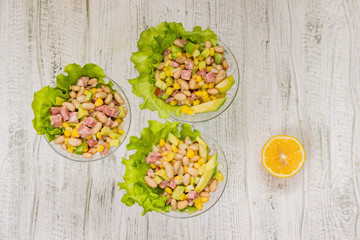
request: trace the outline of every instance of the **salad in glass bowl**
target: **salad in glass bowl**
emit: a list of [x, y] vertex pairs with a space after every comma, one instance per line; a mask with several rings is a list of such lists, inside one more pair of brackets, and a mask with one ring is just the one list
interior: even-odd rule
[[92, 161], [101, 159], [107, 156], [120, 146], [130, 125], [128, 118], [130, 110], [125, 94], [119, 86], [108, 78], [106, 76], [101, 68], [94, 64], [88, 64], [83, 67], [76, 64], [71, 64], [65, 67], [64, 72], [58, 75], [56, 80], [57, 86], [53, 88], [48, 86], [43, 88], [34, 94], [34, 99], [32, 106], [35, 117], [33, 121], [33, 125], [38, 134], [45, 134], [48, 142], [53, 149], [61, 155], [72, 160], [79, 161]]
[[160, 212], [168, 216], [182, 218], [196, 216], [210, 209], [218, 200], [221, 196], [225, 188], [227, 177], [227, 166], [225, 157], [220, 147], [211, 138], [202, 136], [200, 132], [196, 130], [192, 130], [191, 125], [184, 123], [181, 126], [179, 122], [166, 122], [165, 124], [155, 121], [149, 121], [149, 127], [143, 129], [140, 138], [136, 137], [131, 137], [130, 142], [127, 146], [127, 150], [136, 150], [135, 154], [131, 155], [128, 159], [123, 159], [122, 163], [126, 166], [126, 171], [123, 177], [124, 181], [119, 183], [120, 189], [124, 189], [127, 193], [122, 197], [122, 201], [128, 206], [132, 206], [135, 202], [144, 208], [143, 215], [147, 212], [154, 211]]
[[134, 53], [131, 58], [140, 74], [137, 78], [129, 80], [132, 85], [134, 94], [144, 99], [144, 103], [139, 107], [142, 109], [146, 108], [153, 111], [158, 111], [160, 118], [169, 118], [173, 111], [173, 117], [181, 121], [196, 122], [208, 120], [217, 116], [227, 109], [232, 102], [236, 95], [239, 84], [239, 73], [236, 61], [232, 53], [224, 44], [217, 40], [216, 34], [209, 29], [203, 30], [199, 27], [194, 27], [193, 31], [185, 31], [181, 23], [171, 23], [163, 22], [155, 28], [151, 28], [142, 32], [138, 44], [139, 51]]

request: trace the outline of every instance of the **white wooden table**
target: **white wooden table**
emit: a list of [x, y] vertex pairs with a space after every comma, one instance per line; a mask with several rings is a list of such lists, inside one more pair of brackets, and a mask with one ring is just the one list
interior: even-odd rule
[[[0, 239], [267, 239], [359, 239], [360, 152], [360, 2], [354, 0], [340, 1], [298, 0], [282, 1], [249, 0], [205, 1], [190, 0], [165, 1], [37, 0], [0, 0], [0, 135], [3, 139], [0, 143]], [[230, 168], [228, 185], [224, 195], [214, 208], [199, 217], [186, 220], [170, 219], [154, 212], [141, 217], [141, 208], [137, 206], [129, 208], [120, 202], [123, 192], [119, 192], [116, 184], [122, 177], [121, 158], [127, 155], [124, 145], [110, 159], [89, 164], [73, 162], [60, 157], [48, 146], [43, 137], [37, 136], [32, 127], [33, 112], [30, 105], [35, 91], [46, 85], [53, 84], [57, 72], [69, 63], [75, 62], [81, 64], [92, 62], [101, 66], [109, 76], [128, 90], [133, 110], [133, 122], [130, 135], [138, 135], [149, 119], [158, 119], [157, 113], [139, 110], [138, 105], [143, 101], [130, 93], [131, 88], [126, 79], [138, 76], [130, 60], [131, 53], [137, 50], [136, 43], [142, 31], [163, 21], [181, 21], [188, 31], [197, 25], [211, 28], [234, 52], [239, 63], [242, 81], [239, 93], [234, 103], [223, 115], [200, 126], [209, 130], [225, 149]], [[308, 157], [302, 170], [291, 179], [279, 179], [271, 176], [263, 168], [260, 159], [260, 152], [267, 139], [276, 134], [296, 135], [303, 143]]]

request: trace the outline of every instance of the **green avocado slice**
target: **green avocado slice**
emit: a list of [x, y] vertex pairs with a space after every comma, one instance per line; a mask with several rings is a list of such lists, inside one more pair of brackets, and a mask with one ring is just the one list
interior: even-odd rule
[[201, 192], [207, 185], [215, 173], [216, 171], [217, 165], [216, 167], [217, 159], [217, 153], [215, 153], [212, 157], [206, 164], [205, 171], [203, 175], [201, 176], [200, 180], [196, 186], [194, 190], [198, 192]]
[[234, 77], [233, 79], [233, 75], [230, 75], [230, 76], [226, 78], [216, 85], [215, 84], [215, 88], [217, 88], [219, 90], [220, 94], [223, 94], [227, 92], [232, 86], [235, 82]]
[[194, 112], [195, 113], [203, 113], [208, 112], [215, 111], [219, 110], [221, 106], [225, 103], [226, 99], [227, 98], [221, 98], [217, 99], [204, 103], [194, 106], [191, 107], [191, 108]]

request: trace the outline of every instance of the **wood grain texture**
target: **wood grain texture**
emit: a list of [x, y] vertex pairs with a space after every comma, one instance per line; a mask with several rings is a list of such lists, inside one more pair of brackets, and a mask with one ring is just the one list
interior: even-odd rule
[[[5, 140], [0, 146], [0, 239], [223, 239], [359, 239], [360, 157], [360, 4], [356, 1], [326, 1], [313, 0], [265, 1], [231, 0], [121, 1], [78, 0], [54, 1], [22, 1], [2, 0], [0, 4], [0, 86], [0, 102], [4, 103], [0, 109], [0, 134]], [[131, 53], [137, 50], [137, 42], [142, 31], [163, 21], [180, 21], [188, 31], [194, 26], [211, 27], [233, 52], [239, 64], [241, 81], [238, 96], [229, 109], [216, 119], [194, 126], [217, 139], [225, 151], [229, 166], [228, 184], [224, 194], [214, 208], [201, 216], [189, 219], [172, 219], [157, 213], [148, 213], [145, 217], [141, 216], [142, 209], [136, 205], [130, 208], [121, 203], [122, 192], [117, 185], [125, 171], [120, 158], [128, 156], [124, 145], [107, 160], [88, 164], [75, 163], [60, 157], [48, 146], [44, 138], [36, 135], [29, 120], [34, 117], [30, 107], [34, 92], [43, 86], [55, 84], [55, 75], [69, 63], [75, 62], [81, 64], [93, 62], [104, 68], [106, 74], [124, 88], [132, 107], [132, 126], [129, 134], [138, 136], [149, 119], [159, 120], [157, 113], [138, 109], [143, 100], [131, 94], [131, 86], [126, 79], [138, 76], [130, 60]], [[278, 179], [268, 174], [261, 165], [260, 156], [262, 146], [272, 135], [287, 134], [298, 137], [303, 143], [308, 157], [302, 170], [291, 179]]]

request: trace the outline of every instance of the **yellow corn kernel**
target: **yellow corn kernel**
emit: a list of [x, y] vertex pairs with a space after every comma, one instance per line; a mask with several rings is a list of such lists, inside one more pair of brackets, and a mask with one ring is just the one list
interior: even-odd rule
[[168, 154], [168, 151], [164, 151], [161, 155], [164, 157], [165, 156]]
[[215, 54], [214, 48], [210, 48], [210, 56], [214, 56], [214, 52]]
[[176, 162], [176, 160], [171, 160], [171, 164], [174, 165]]
[[171, 61], [172, 60], [169, 60], [165, 62], [164, 66], [167, 67], [170, 65]]
[[[207, 91], [203, 90], [201, 94], [202, 97], [208, 97], [209, 95]], [[204, 83], [204, 85], [205, 85], [205, 84]]]
[[119, 123], [123, 120], [121, 118], [118, 118], [114, 121]]
[[178, 148], [174, 145], [171, 145], [171, 148], [174, 153], [177, 153], [178, 152]]
[[201, 203], [205, 203], [209, 201], [209, 198], [207, 197], [202, 197], [201, 199]]
[[200, 61], [204, 60], [204, 57], [203, 56], [199, 56], [198, 59]]
[[206, 162], [205, 158], [200, 158], [198, 161], [199, 164], [204, 164]]
[[182, 52], [177, 52], [176, 54], [176, 58], [181, 58], [182, 56]]
[[173, 87], [175, 88], [173, 89], [177, 89], [177, 90], [181, 88], [179, 84], [178, 83], [174, 83]]
[[184, 105], [181, 109], [183, 113], [187, 114], [188, 112], [189, 114], [190, 108], [188, 106]]
[[194, 66], [194, 70], [195, 72], [198, 71], [198, 66]]
[[183, 141], [181, 140], [179, 140], [178, 147], [179, 148], [182, 143], [183, 145]]
[[107, 143], [106, 144], [107, 149], [110, 149], [110, 145], [111, 144]]
[[173, 180], [180, 180], [178, 181], [182, 180], [181, 176], [177, 176], [173, 178], [175, 179]]
[[93, 94], [94, 96], [96, 93], [96, 88], [92, 88], [91, 91]]
[[194, 115], [194, 110], [190, 108], [189, 109], [189, 110], [187, 114], [190, 115]]
[[154, 164], [150, 164], [151, 168], [154, 168], [155, 170], [156, 166], [155, 164]]
[[92, 138], [92, 135], [89, 135], [89, 136], [85, 138], [88, 140]]
[[98, 107], [103, 105], [103, 100], [100, 98], [98, 98], [95, 102], [95, 106]]
[[207, 97], [204, 97], [202, 98], [204, 102], [208, 102], [211, 101], [211, 98]]
[[194, 202], [196, 204], [200, 204], [201, 202], [200, 196], [199, 198], [195, 199]]
[[170, 161], [174, 159], [175, 155], [175, 153], [173, 152], [171, 152], [166, 155], [169, 160]]
[[195, 163], [194, 166], [194, 168], [199, 169], [201, 166], [201, 164], [197, 163]]
[[73, 129], [71, 133], [71, 136], [76, 138], [79, 137], [80, 137], [80, 135], [76, 129]]
[[102, 136], [100, 131], [96, 133], [96, 136], [99, 140]]
[[99, 152], [103, 152], [104, 148], [104, 146], [102, 145], [98, 145], [97, 150]]
[[182, 193], [179, 198], [181, 202], [182, 201], [186, 199], [186, 195], [183, 193]]
[[65, 137], [65, 144], [68, 144], [69, 137]]
[[211, 159], [213, 155], [208, 155], [208, 160], [210, 160]]
[[200, 91], [196, 91], [195, 94], [197, 96], [202, 96], [202, 92]]
[[181, 69], [185, 69], [185, 65], [183, 63], [181, 66], [180, 64]]
[[209, 86], [207, 87], [211, 89], [214, 88], [214, 83], [210, 83], [207, 85]]
[[71, 136], [71, 132], [67, 130], [65, 132], [64, 130], [64, 135], [67, 137]]
[[191, 58], [192, 55], [191, 54], [187, 52], [186, 54], [185, 54], [187, 58]]
[[166, 72], [168, 70], [167, 67], [164, 67], [163, 70], [163, 72]]
[[168, 95], [170, 95], [174, 92], [174, 88], [169, 87], [169, 88], [166, 89], [165, 93]]
[[218, 181], [221, 182], [223, 181], [223, 174], [221, 173], [219, 173], [219, 177]]
[[67, 152], [72, 154], [74, 152], [73, 149], [74, 148], [68, 147], [67, 150]]
[[170, 53], [168, 56], [168, 58], [172, 60], [172, 57]]
[[212, 95], [209, 97], [213, 100], [217, 99], [217, 97], [213, 95]]
[[199, 62], [198, 58], [194, 58], [194, 64], [196, 67], [199, 63]]
[[165, 140], [164, 139], [160, 139], [159, 144], [160, 147], [163, 147], [165, 143]]
[[166, 187], [165, 190], [167, 193], [172, 194], [173, 191], [168, 187]]
[[186, 156], [190, 159], [194, 157], [194, 151], [192, 149], [188, 149]]
[[199, 75], [196, 76], [196, 81], [199, 82], [203, 81], [202, 80], [201, 76]]
[[119, 134], [124, 135], [125, 133], [126, 132], [122, 129], [119, 129], [118, 132]]
[[200, 101], [199, 100], [195, 100], [193, 103], [193, 106], [196, 106], [200, 104]]
[[162, 164], [160, 164], [158, 165], [160, 169], [163, 169], [164, 168]]
[[89, 90], [85, 90], [84, 93], [85, 96], [88, 94]]
[[184, 172], [186, 175], [188, 167], [188, 166], [184, 166]]
[[212, 66], [208, 66], [206, 69], [207, 69], [207, 72], [211, 72], [210, 71], [213, 67]]
[[170, 77], [171, 75], [172, 77], [172, 71], [168, 70], [165, 72], [166, 76]]
[[173, 106], [177, 105], [177, 101], [175, 100], [174, 100], [170, 102], [170, 105]]
[[82, 124], [83, 123], [77, 123], [75, 127], [75, 129], [79, 129]]
[[204, 89], [208, 88], [208, 83], [207, 85], [206, 83], [202, 85], [203, 90]]
[[68, 123], [67, 122], [63, 122], [62, 125], [64, 128], [69, 128], [70, 127]]

